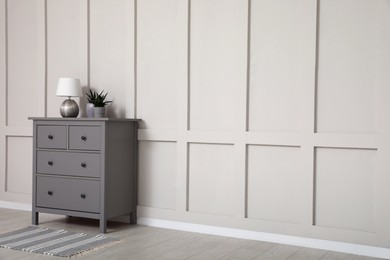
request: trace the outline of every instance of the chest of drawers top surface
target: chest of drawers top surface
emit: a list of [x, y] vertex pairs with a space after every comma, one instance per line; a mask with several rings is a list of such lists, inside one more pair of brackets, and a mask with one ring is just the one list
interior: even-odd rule
[[72, 118], [52, 117], [28, 117], [29, 120], [42, 121], [48, 121], [53, 122], [57, 121], [64, 122], [62, 121], [80, 122], [84, 121], [85, 122], [95, 122], [108, 121], [117, 122], [122, 121], [126, 121], [130, 122], [133, 121], [137, 122], [142, 121], [141, 119], [131, 118]]

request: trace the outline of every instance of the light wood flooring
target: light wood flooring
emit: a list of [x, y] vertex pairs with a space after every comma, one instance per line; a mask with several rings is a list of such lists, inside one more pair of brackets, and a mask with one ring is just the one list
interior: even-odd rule
[[[75, 257], [75, 259], [90, 260], [100, 259], [105, 260], [128, 259], [188, 259], [195, 260], [220, 259], [224, 260], [231, 259], [265, 259], [314, 260], [318, 259], [325, 260], [348, 260], [377, 259], [368, 257], [314, 249], [256, 241], [180, 231], [137, 225], [131, 225], [109, 221], [107, 235], [121, 240], [121, 242], [100, 250], [92, 251], [80, 256]], [[77, 232], [83, 232], [91, 234], [98, 233], [98, 221], [80, 218], [67, 218], [63, 216], [47, 214], [40, 214], [40, 226]], [[0, 233], [31, 225], [31, 212], [22, 211], [0, 208]], [[26, 260], [57, 259], [62, 258], [0, 248], [0, 260], [11, 260], [22, 259]]]

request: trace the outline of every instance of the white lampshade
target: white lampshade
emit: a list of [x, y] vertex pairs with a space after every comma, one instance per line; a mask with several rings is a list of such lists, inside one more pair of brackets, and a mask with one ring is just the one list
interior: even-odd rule
[[75, 78], [59, 78], [57, 89], [56, 96], [77, 97], [81, 97], [82, 95], [80, 80]]

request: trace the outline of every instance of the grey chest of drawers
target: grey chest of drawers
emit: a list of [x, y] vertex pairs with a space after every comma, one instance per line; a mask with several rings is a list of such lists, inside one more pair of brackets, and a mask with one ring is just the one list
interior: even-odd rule
[[139, 119], [117, 119], [105, 118], [99, 119], [77, 118], [66, 119], [60, 118], [28, 118], [33, 120], [33, 193], [32, 224], [39, 225], [39, 212], [99, 219], [101, 233], [105, 233], [107, 220], [117, 216], [130, 215], [130, 223], [136, 223], [137, 143], [137, 127]]

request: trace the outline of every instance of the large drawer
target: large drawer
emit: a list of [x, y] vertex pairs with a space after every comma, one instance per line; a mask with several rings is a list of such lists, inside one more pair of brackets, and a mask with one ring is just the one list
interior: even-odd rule
[[99, 193], [100, 182], [97, 180], [88, 180], [68, 178], [41, 176], [37, 176], [36, 200], [36, 205], [39, 207], [43, 207], [78, 211], [98, 213], [99, 211]]
[[58, 126], [42, 125], [38, 125], [36, 131], [37, 131], [36, 136], [37, 134], [37, 148], [62, 149], [66, 149], [67, 147], [67, 127], [65, 126]]
[[72, 152], [50, 151], [37, 151], [37, 168], [35, 172], [44, 174], [65, 175], [73, 176], [92, 177], [100, 177], [101, 169], [100, 165], [101, 161], [100, 158], [100, 154], [88, 153]]
[[100, 126], [70, 126], [69, 129], [69, 149], [84, 150], [100, 150], [101, 148], [101, 137]]

